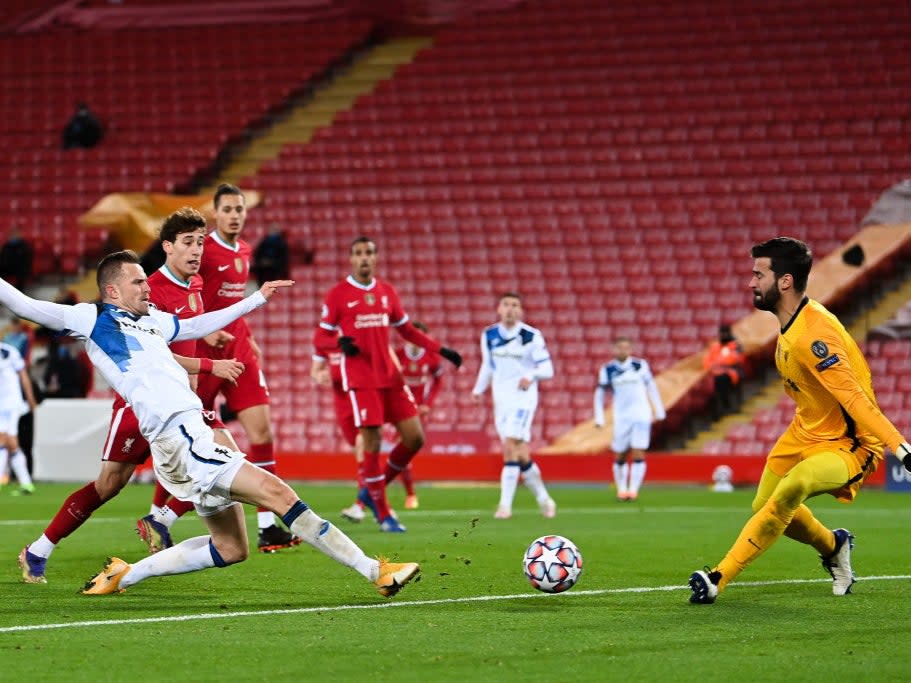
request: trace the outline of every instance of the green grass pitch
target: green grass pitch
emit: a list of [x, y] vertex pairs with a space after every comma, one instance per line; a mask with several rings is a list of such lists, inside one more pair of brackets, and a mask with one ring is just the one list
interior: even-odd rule
[[[235, 681], [270, 680], [391, 681], [731, 681], [908, 680], [903, 651], [911, 626], [911, 551], [907, 496], [864, 490], [855, 505], [844, 506], [824, 496], [810, 503], [825, 524], [850, 528], [857, 538], [853, 564], [860, 579], [851, 595], [836, 598], [812, 550], [782, 538], [711, 606], [689, 606], [685, 582], [691, 571], [719, 560], [748, 516], [751, 490], [720, 495], [701, 488], [645, 487], [638, 503], [615, 503], [611, 490], [600, 487], [551, 487], [559, 508], [556, 520], [543, 520], [526, 491], [519, 490], [513, 520], [493, 520], [496, 488], [420, 487], [421, 509], [400, 514], [409, 531], [403, 535], [381, 534], [373, 523], [347, 524], [337, 512], [351, 501], [352, 488], [295, 484], [303, 499], [350, 534], [369, 553], [421, 562], [422, 577], [391, 600], [383, 599], [364, 579], [304, 546], [271, 555], [253, 554], [247, 562], [230, 568], [149, 580], [118, 596], [80, 596], [77, 591], [110, 554], [137, 561], [145, 552], [133, 530], [134, 520], [148, 509], [150, 486], [131, 486], [58, 547], [48, 564], [48, 585], [21, 584], [15, 560], [19, 549], [40, 533], [72, 486], [41, 484], [35, 496], [16, 498], [0, 492], [0, 681]], [[529, 541], [548, 532], [568, 536], [585, 556], [582, 578], [570, 592], [552, 596], [534, 591], [522, 576], [521, 556]], [[200, 521], [192, 514], [173, 527], [177, 541], [204, 532]], [[255, 544], [255, 518], [251, 509], [246, 517]], [[401, 488], [389, 495], [401, 507]]]

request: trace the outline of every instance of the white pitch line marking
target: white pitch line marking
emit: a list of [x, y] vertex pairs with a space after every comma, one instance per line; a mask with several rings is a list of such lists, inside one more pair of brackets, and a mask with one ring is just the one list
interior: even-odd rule
[[[518, 594], [391, 602], [360, 605], [345, 605], [241, 612], [207, 613], [128, 619], [80, 621], [64, 623], [38, 624], [0, 627], [0, 633], [11, 633], [59, 629], [64, 628], [182, 622], [200, 620], [299, 614], [412, 607], [526, 599], [558, 599], [563, 596], [570, 597], [633, 593], [666, 592], [689, 589], [684, 585], [667, 585], [569, 591], [558, 596], [541, 593]], [[828, 583], [831, 579], [786, 579], [765, 581], [749, 581], [733, 583], [730, 587], [755, 587], [798, 584]], [[911, 575], [862, 576], [862, 582], [881, 581], [911, 580]]]

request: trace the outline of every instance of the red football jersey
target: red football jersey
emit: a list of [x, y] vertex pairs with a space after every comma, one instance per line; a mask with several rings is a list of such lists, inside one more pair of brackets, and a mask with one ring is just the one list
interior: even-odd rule
[[438, 354], [424, 349], [420, 349], [417, 357], [410, 357], [405, 347], [399, 347], [396, 352], [405, 384], [410, 388], [417, 405], [426, 405], [431, 408], [440, 387], [440, 377], [443, 372], [442, 359]]
[[[193, 275], [189, 282], [182, 281], [164, 265], [148, 277], [148, 282], [151, 289], [150, 296], [151, 303], [161, 311], [173, 313], [180, 319], [191, 318], [204, 312], [203, 300], [202, 296], [203, 284], [202, 278], [198, 275]], [[190, 357], [197, 357], [197, 339], [171, 343], [169, 347], [172, 352], [179, 355]], [[125, 401], [117, 394], [114, 403], [115, 408], [124, 405]]]
[[[393, 287], [382, 280], [374, 279], [370, 285], [362, 285], [350, 276], [329, 291], [323, 305], [319, 324], [324, 334], [352, 337], [361, 352], [355, 356], [341, 356], [340, 366], [342, 385], [345, 390], [356, 388], [383, 388], [403, 385], [402, 378], [389, 345], [389, 328], [404, 325], [408, 318]], [[316, 343], [316, 354], [323, 357], [324, 344]]]
[[[205, 239], [199, 274], [204, 282], [202, 296], [206, 310], [211, 311], [219, 310], [231, 305], [245, 297], [246, 286], [249, 279], [249, 268], [252, 251], [250, 245], [240, 238], [234, 247], [226, 242], [213, 230]], [[224, 329], [236, 337], [250, 335], [250, 329], [242, 316]]]

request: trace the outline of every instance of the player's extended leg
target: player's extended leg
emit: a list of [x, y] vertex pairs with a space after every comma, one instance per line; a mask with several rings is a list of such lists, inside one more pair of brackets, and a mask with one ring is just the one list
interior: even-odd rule
[[102, 571], [86, 584], [82, 592], [91, 595], [108, 594], [122, 591], [151, 577], [181, 574], [216, 567], [224, 567], [244, 560], [250, 555], [242, 505], [234, 503], [217, 510], [201, 512], [211, 535], [193, 537], [131, 564], [117, 558], [111, 558]]
[[[318, 517], [287, 484], [275, 476], [246, 462], [240, 464], [231, 482], [231, 494], [237, 501], [265, 507], [277, 514], [279, 510], [286, 509], [282, 519], [299, 537], [334, 560], [353, 569], [372, 582], [382, 595], [391, 596], [420, 572], [417, 563], [394, 563], [368, 558], [354, 542], [329, 522]], [[152, 576], [184, 573], [244, 561], [249, 552], [241, 505], [233, 504], [208, 514], [199, 507], [212, 535], [192, 538], [131, 565], [118, 558], [112, 558], [98, 575], [86, 584], [83, 594], [105, 594], [117, 592]]]
[[[276, 474], [276, 465], [274, 455], [274, 439], [271, 426], [270, 409], [268, 402], [238, 410], [237, 416], [250, 442], [249, 461], [272, 474]], [[275, 516], [270, 510], [261, 507], [256, 509], [259, 533], [258, 546], [261, 552], [271, 553], [280, 549], [298, 545], [300, 541], [276, 524]]]
[[[769, 548], [784, 532], [791, 523], [797, 511], [808, 497], [840, 488], [850, 479], [850, 472], [847, 464], [836, 452], [827, 452], [814, 455], [798, 463], [777, 484], [762, 507], [748, 520], [735, 543], [714, 570], [706, 575], [715, 586], [693, 586], [694, 574], [690, 584], [694, 592], [692, 602], [708, 602], [753, 561]], [[695, 599], [707, 588], [710, 600]]]
[[106, 460], [102, 462], [102, 468], [96, 480], [73, 492], [63, 503], [41, 536], [22, 550], [19, 557], [19, 562], [24, 582], [31, 583], [46, 583], [45, 573], [46, 563], [58, 543], [76, 530], [101, 506], [119, 493], [129, 480], [136, 466], [132, 463], [115, 462]]
[[413, 416], [395, 423], [395, 427], [399, 435], [399, 441], [388, 456], [385, 472], [386, 486], [397, 477], [401, 476], [406, 489], [406, 509], [413, 509], [417, 507], [417, 502], [410, 467], [410, 463], [425, 442], [425, 436], [422, 424], [419, 417]]
[[544, 483], [540, 468], [531, 458], [530, 445], [527, 441], [521, 441], [516, 450], [520, 467], [520, 476], [535, 498], [544, 517], [549, 518], [555, 517], [556, 511], [556, 504], [550, 496]]

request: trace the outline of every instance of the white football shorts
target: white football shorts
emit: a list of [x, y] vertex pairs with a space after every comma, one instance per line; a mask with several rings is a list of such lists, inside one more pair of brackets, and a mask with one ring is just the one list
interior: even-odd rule
[[616, 453], [623, 453], [632, 448], [643, 450], [647, 450], [650, 444], [651, 426], [651, 421], [631, 420], [615, 420], [613, 428], [612, 450]]
[[501, 440], [509, 438], [527, 442], [531, 442], [532, 432], [532, 424], [538, 401], [522, 400], [494, 400], [494, 414], [496, 431]]
[[244, 454], [215, 443], [213, 431], [204, 422], [200, 412], [189, 412], [182, 415], [151, 443], [154, 471], [165, 489], [179, 499], [193, 502], [200, 516], [210, 515], [232, 504], [230, 493], [233, 480], [241, 466], [246, 462]]

